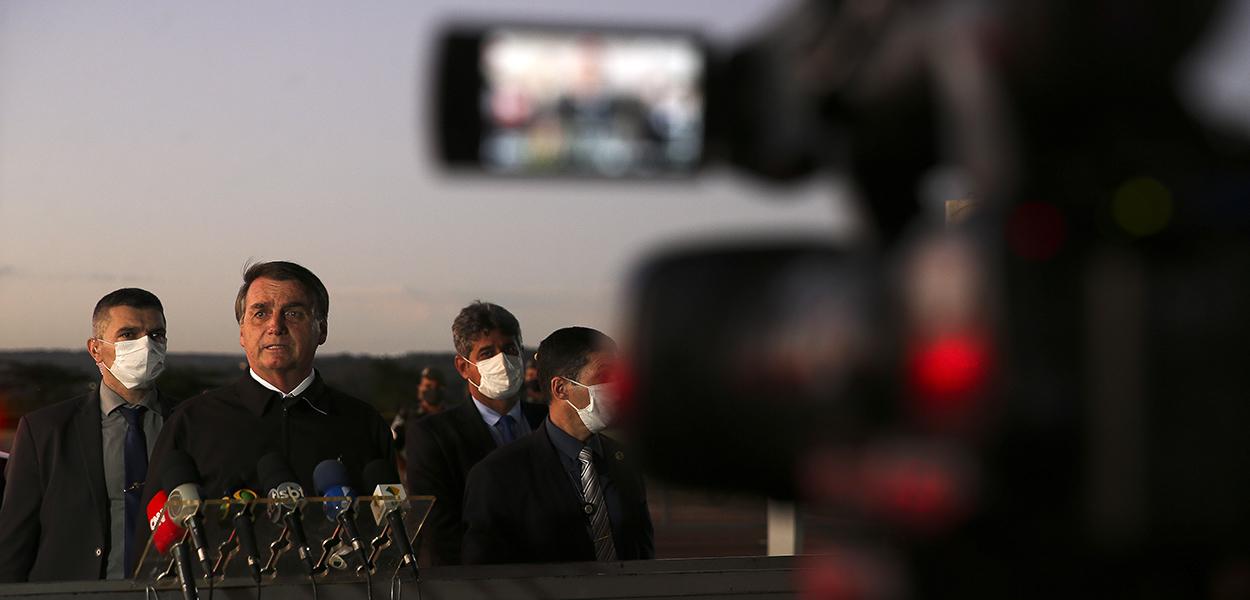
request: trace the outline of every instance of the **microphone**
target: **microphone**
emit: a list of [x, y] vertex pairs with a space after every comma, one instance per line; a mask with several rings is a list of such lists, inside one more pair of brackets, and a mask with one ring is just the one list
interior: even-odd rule
[[243, 485], [241, 478], [236, 477], [227, 486], [225, 499], [230, 503], [222, 505], [227, 508], [225, 516], [232, 521], [235, 532], [235, 537], [244, 555], [250, 571], [255, 582], [259, 583], [261, 579], [261, 568], [260, 557], [254, 527], [252, 509], [253, 503], [257, 498], [257, 494]]
[[389, 524], [390, 537], [395, 548], [400, 552], [402, 564], [409, 566], [415, 579], [419, 579], [417, 561], [403, 519], [402, 503], [408, 498], [403, 486], [399, 481], [394, 465], [383, 459], [376, 459], [365, 466], [363, 474], [366, 485], [374, 484], [373, 499], [371, 506], [372, 513], [376, 523], [382, 527], [384, 520]]
[[170, 518], [190, 531], [190, 537], [196, 557], [202, 566], [206, 577], [211, 577], [214, 573], [213, 566], [208, 554], [208, 546], [204, 532], [204, 528], [200, 511], [201, 497], [198, 484], [199, 474], [191, 457], [183, 451], [174, 450], [167, 455], [162, 480], [162, 487], [169, 491], [165, 509]]
[[172, 549], [176, 565], [176, 572], [182, 589], [184, 600], [198, 600], [198, 595], [190, 565], [190, 553], [182, 540], [186, 530], [168, 513], [168, 496], [164, 490], [160, 490], [150, 500], [147, 507], [148, 522], [152, 533], [152, 547], [163, 555]]
[[152, 497], [147, 506], [146, 512], [148, 517], [149, 526], [152, 533], [152, 546], [158, 553], [163, 554], [167, 553], [170, 547], [184, 536], [185, 530], [169, 516], [165, 508], [167, 500], [167, 494], [164, 490], [160, 490]]
[[320, 462], [314, 469], [314, 483], [321, 496], [330, 497], [348, 497], [347, 501], [325, 502], [324, 507], [328, 520], [337, 520], [347, 535], [347, 541], [356, 552], [366, 570], [371, 569], [367, 544], [361, 540], [355, 521], [355, 513], [352, 506], [356, 493], [350, 485], [347, 470], [339, 460], [330, 459]]
[[194, 576], [191, 569], [191, 561], [190, 554], [185, 542], [179, 542], [173, 545], [173, 551], [175, 558], [177, 574], [182, 589], [184, 600], [198, 600], [198, 591], [194, 582]]
[[298, 554], [305, 565], [308, 574], [311, 578], [316, 572], [315, 565], [299, 513], [299, 501], [304, 498], [303, 488], [294, 482], [295, 477], [281, 455], [275, 452], [265, 455], [258, 463], [257, 472], [264, 486], [269, 489], [268, 496], [274, 500], [270, 514], [271, 519], [276, 523], [284, 523], [287, 527]]

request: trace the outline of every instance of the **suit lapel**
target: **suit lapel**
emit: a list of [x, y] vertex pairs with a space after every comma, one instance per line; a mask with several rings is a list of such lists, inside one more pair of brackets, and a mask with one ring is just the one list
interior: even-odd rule
[[103, 530], [108, 524], [108, 500], [104, 475], [99, 391], [97, 390], [87, 395], [76, 415], [74, 428], [77, 434], [71, 442], [79, 446], [79, 452], [87, 477], [88, 487], [92, 496], [93, 504], [98, 510], [98, 518]]
[[465, 435], [467, 448], [471, 454], [467, 457], [470, 464], [475, 464], [496, 448], [495, 441], [471, 398], [467, 405], [463, 405], [458, 417], [462, 425], [461, 430]]
[[550, 506], [560, 519], [574, 525], [566, 529], [570, 542], [576, 541], [581, 547], [581, 553], [585, 560], [593, 560], [595, 556], [594, 547], [587, 526], [588, 522], [582, 509], [581, 494], [566, 474], [556, 449], [547, 437], [547, 433], [540, 429], [528, 437], [537, 447], [537, 459], [531, 467], [534, 471], [535, 493], [542, 501], [542, 506]]
[[[615, 540], [619, 556], [623, 549], [632, 549], [637, 545], [635, 536], [639, 534], [641, 525], [636, 507], [643, 503], [643, 497], [638, 479], [638, 473], [628, 462], [629, 458], [620, 445], [610, 438], [602, 435], [600, 437], [605, 456], [603, 462], [607, 476], [611, 478], [619, 496], [622, 523], [618, 529], [627, 539]], [[624, 555], [628, 556], [632, 554], [627, 551]]]
[[162, 419], [169, 419], [170, 416], [174, 409], [176, 404], [175, 400], [164, 394], [157, 389], [157, 404], [159, 408]]
[[622, 502], [629, 502], [641, 500], [641, 496], [636, 482], [637, 472], [632, 469], [627, 461], [627, 457], [621, 447], [613, 440], [601, 435], [600, 437], [605, 456], [603, 460], [608, 476], [612, 479], [620, 494]]

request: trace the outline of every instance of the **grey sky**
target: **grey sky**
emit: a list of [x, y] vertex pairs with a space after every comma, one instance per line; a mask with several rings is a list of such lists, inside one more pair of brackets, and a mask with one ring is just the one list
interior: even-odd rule
[[476, 298], [498, 301], [519, 315], [528, 341], [535, 343], [554, 328], [577, 323], [613, 330], [623, 277], [642, 255], [662, 242], [725, 232], [787, 230], [850, 231], [853, 221], [831, 179], [783, 190], [761, 187], [722, 171], [685, 184], [472, 180], [444, 175], [430, 160], [426, 114], [429, 51], [434, 34], [447, 18], [469, 16], [686, 25], [708, 30], [716, 41], [736, 40], [787, 3], [774, 1], [488, 2], [68, 2], [11, 0], [0, 4], [0, 348], [81, 348], [94, 301], [114, 288], [133, 285], [153, 290], [165, 302], [173, 351], [238, 351], [231, 304], [246, 259], [292, 259], [317, 271], [332, 293], [328, 352], [389, 353], [448, 349], [450, 321], [459, 307]]

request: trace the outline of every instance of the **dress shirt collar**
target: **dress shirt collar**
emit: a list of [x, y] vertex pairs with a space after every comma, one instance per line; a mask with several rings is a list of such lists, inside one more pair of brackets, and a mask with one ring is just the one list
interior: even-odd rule
[[253, 370], [249, 368], [249, 372], [252, 378], [266, 388], [277, 393], [283, 398], [299, 396], [311, 386], [315, 378], [315, 369], [289, 393], [282, 392], [281, 390], [264, 379]]
[[602, 446], [598, 434], [592, 434], [585, 444], [555, 425], [548, 416], [544, 423], [548, 438], [560, 453], [575, 463], [580, 463], [579, 455], [582, 448], [589, 445], [596, 457], [603, 457]]
[[[118, 408], [126, 404], [126, 400], [110, 388], [101, 380], [99, 384], [101, 415], [106, 417]], [[155, 388], [149, 388], [144, 393], [139, 402], [139, 404], [144, 406], [151, 411], [157, 409]]]
[[[495, 411], [476, 399], [470, 396], [473, 402], [485, 423], [489, 427], [494, 428], [503, 415]], [[517, 400], [507, 414], [513, 417], [515, 423], [521, 423], [524, 418], [521, 406], [521, 402]]]
[[299, 396], [284, 394], [249, 370], [249, 376], [242, 378], [238, 385], [240, 403], [258, 417], [265, 414], [275, 397], [279, 398], [283, 406], [288, 407], [305, 403], [313, 410], [324, 415], [331, 414], [331, 407], [324, 393], [324, 382], [315, 369], [313, 373], [292, 391], [299, 392]]

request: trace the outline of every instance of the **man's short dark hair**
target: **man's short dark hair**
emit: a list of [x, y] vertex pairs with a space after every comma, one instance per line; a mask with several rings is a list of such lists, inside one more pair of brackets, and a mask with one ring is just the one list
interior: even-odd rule
[[476, 300], [471, 304], [463, 308], [455, 319], [452, 326], [453, 343], [457, 353], [468, 360], [474, 342], [489, 331], [498, 330], [506, 335], [517, 338], [519, 346], [521, 335], [519, 322], [511, 312], [496, 304]]
[[599, 331], [584, 327], [569, 327], [556, 330], [540, 343], [536, 356], [539, 383], [544, 394], [549, 395], [549, 385], [552, 378], [557, 376], [578, 381], [579, 372], [587, 365], [591, 352], [614, 348], [615, 344], [611, 338]]
[[236, 322], [242, 322], [247, 294], [251, 284], [258, 278], [267, 278], [279, 281], [295, 281], [300, 283], [313, 302], [312, 310], [315, 320], [324, 321], [328, 318], [329, 299], [327, 290], [319, 278], [308, 269], [298, 264], [285, 261], [272, 261], [253, 264], [246, 268], [243, 278], [243, 282], [236, 296], [235, 307]]
[[442, 370], [432, 366], [428, 366], [423, 368], [420, 374], [421, 378], [428, 378], [437, 383], [441, 386], [445, 386], [445, 379]]
[[122, 288], [109, 293], [100, 299], [95, 306], [92, 315], [92, 325], [93, 335], [98, 336], [102, 335], [103, 322], [112, 307], [123, 306], [139, 309], [155, 309], [163, 313], [163, 307], [159, 299], [151, 292], [137, 288]]

